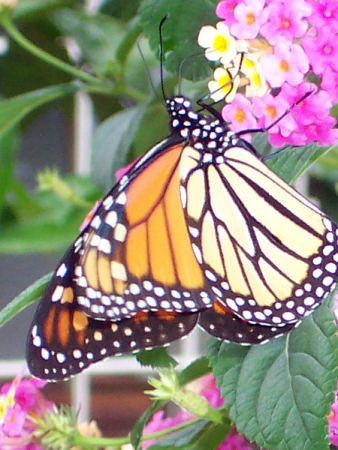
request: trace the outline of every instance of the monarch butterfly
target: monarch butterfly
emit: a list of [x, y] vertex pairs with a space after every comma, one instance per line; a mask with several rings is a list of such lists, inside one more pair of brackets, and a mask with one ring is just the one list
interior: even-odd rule
[[61, 261], [37, 309], [28, 339], [27, 356], [29, 369], [33, 375], [50, 380], [64, 379], [81, 371], [92, 363], [112, 355], [164, 345], [188, 334], [198, 324], [210, 334], [220, 339], [246, 344], [263, 342], [289, 331], [316, 308], [335, 286], [338, 258], [337, 227], [327, 216], [270, 170], [253, 147], [238, 135], [229, 131], [228, 125], [217, 117], [208, 116], [193, 109], [191, 101], [181, 95], [166, 100], [172, 133], [138, 160], [101, 202], [93, 217]]

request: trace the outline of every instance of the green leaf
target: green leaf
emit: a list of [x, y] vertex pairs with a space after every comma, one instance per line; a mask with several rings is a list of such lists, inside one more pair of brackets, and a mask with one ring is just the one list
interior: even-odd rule
[[28, 306], [40, 298], [44, 292], [51, 278], [52, 274], [53, 273], [49, 273], [34, 283], [16, 297], [0, 311], [0, 328], [4, 325], [11, 319], [21, 311]]
[[67, 5], [75, 4], [77, 0], [20, 0], [17, 5], [12, 12], [12, 16], [14, 20], [20, 20], [30, 18], [30, 19], [39, 17], [43, 14]]
[[217, 424], [204, 420], [202, 420], [159, 440], [154, 444], [149, 447], [149, 450], [162, 450], [166, 449], [171, 450], [171, 449], [184, 450], [214, 450], [222, 443], [230, 431], [230, 427], [229, 423], [225, 424]]
[[135, 450], [142, 450], [141, 444], [141, 440], [144, 428], [152, 415], [154, 414], [164, 406], [166, 402], [158, 400], [152, 403], [150, 407], [146, 410], [138, 420], [130, 434], [130, 441], [132, 445]]
[[147, 104], [142, 104], [136, 107], [129, 108], [121, 112], [115, 114], [104, 121], [97, 127], [94, 133], [93, 138], [91, 170], [93, 179], [101, 186], [107, 189], [111, 189], [114, 172], [125, 165], [127, 160], [127, 156], [143, 116], [147, 108]]
[[52, 14], [52, 19], [55, 25], [60, 29], [63, 34], [74, 38], [81, 49], [84, 59], [89, 63], [96, 72], [106, 74], [108, 62], [113, 60], [115, 53], [119, 47], [124, 31], [123, 26], [116, 20], [110, 17], [98, 14], [93, 16], [81, 11], [77, 11], [69, 9], [62, 9]]
[[3, 231], [0, 237], [0, 254], [19, 254], [53, 252], [65, 251], [66, 248], [79, 232], [79, 225], [83, 216], [83, 212], [82, 215], [77, 214], [70, 217], [67, 223], [55, 224], [44, 221], [39, 222], [39, 219], [25, 221], [21, 223], [14, 224]]
[[266, 164], [283, 179], [289, 183], [292, 183], [320, 157], [329, 152], [330, 152], [333, 147], [319, 147], [315, 144], [311, 144], [303, 147], [293, 147], [280, 151], [274, 156], [266, 160]]
[[127, 2], [124, 0], [104, 0], [100, 2], [100, 9], [102, 13], [111, 15], [124, 21], [127, 21], [134, 17], [137, 11], [139, 4], [139, 0], [128, 0]]
[[138, 157], [142, 155], [154, 145], [165, 137], [169, 135], [169, 128], [168, 124], [169, 120], [167, 111], [162, 103], [156, 103], [148, 106], [143, 116], [135, 136], [133, 147], [133, 156]]
[[180, 372], [180, 374], [178, 375], [180, 386], [183, 386], [211, 372], [211, 370], [208, 358], [202, 357], [193, 362]]
[[116, 51], [116, 58], [121, 64], [125, 64], [127, 58], [129, 54], [133, 48], [137, 39], [142, 32], [142, 28], [139, 21], [139, 17], [136, 17], [128, 24], [126, 32]]
[[148, 366], [160, 368], [164, 368], [175, 367], [177, 364], [176, 360], [169, 355], [167, 351], [164, 347], [160, 347], [150, 350], [144, 350], [137, 353], [136, 357], [142, 366]]
[[209, 347], [209, 354], [212, 367], [226, 405], [229, 409], [229, 415], [239, 432], [245, 434], [250, 441], [255, 441], [260, 447], [282, 450], [329, 450], [327, 414], [328, 416], [337, 382], [338, 352], [337, 330], [333, 320], [333, 313], [326, 300], [312, 315], [302, 321], [300, 326], [288, 334], [263, 345], [243, 347], [239, 345], [223, 343], [213, 339]]
[[18, 145], [18, 136], [16, 130], [12, 128], [0, 136], [0, 200], [0, 216], [6, 200], [6, 194], [9, 190], [11, 185], [11, 181], [13, 177], [13, 173], [15, 165], [17, 149]]
[[169, 13], [169, 17], [163, 27], [163, 48], [165, 55], [164, 65], [168, 71], [178, 74], [180, 65], [184, 62], [182, 72], [184, 77], [193, 80], [205, 78], [211, 74], [210, 64], [204, 56], [204, 52], [197, 44], [197, 38], [200, 28], [204, 25], [213, 25], [217, 22], [217, 18], [215, 14], [215, 7], [218, 1], [193, 0], [144, 0], [141, 5], [139, 12], [145, 35], [149, 40], [150, 47], [157, 53], [159, 49], [159, 25], [162, 19]]
[[44, 104], [48, 103], [68, 94], [74, 93], [80, 89], [80, 87], [75, 85], [70, 84], [68, 85], [64, 84], [62, 85], [53, 86], [37, 90], [24, 94], [13, 97], [7, 100], [0, 101], [0, 137], [10, 129], [16, 125], [28, 114], [35, 109]]
[[[82, 208], [68, 200], [62, 198], [53, 192], [46, 191], [40, 192], [36, 195], [33, 202], [26, 201], [25, 193], [19, 191], [11, 206], [16, 215], [16, 220], [3, 225], [0, 234], [0, 253], [10, 254], [15, 253], [44, 252], [59, 252], [64, 251], [79, 233], [81, 224], [90, 208]], [[80, 178], [73, 175], [64, 178], [79, 197], [87, 200], [94, 206], [95, 201], [102, 196], [102, 192], [87, 178]], [[25, 201], [29, 204], [27, 212], [21, 204], [21, 203]], [[31, 206], [33, 209], [33, 213], [28, 210]]]
[[332, 172], [335, 179], [337, 174], [338, 166], [338, 146], [334, 146], [330, 153], [324, 155], [318, 162], [323, 168], [324, 169], [330, 173]]

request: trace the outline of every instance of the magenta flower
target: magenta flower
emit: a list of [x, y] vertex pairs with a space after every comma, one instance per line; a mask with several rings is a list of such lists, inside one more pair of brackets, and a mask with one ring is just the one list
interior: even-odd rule
[[[246, 129], [252, 129], [257, 128], [257, 122], [252, 112], [252, 105], [250, 101], [245, 97], [241, 94], [236, 94], [231, 104], [225, 106], [222, 110], [222, 116], [225, 121], [229, 123], [231, 130], [235, 132], [240, 131]], [[248, 134], [243, 136], [246, 140], [250, 141], [252, 137]]]
[[301, 43], [307, 55], [313, 71], [317, 75], [322, 75], [328, 66], [337, 72], [338, 70], [338, 57], [337, 34], [337, 29], [328, 25], [320, 28], [317, 36], [307, 35], [302, 38]]
[[326, 91], [328, 94], [333, 103], [337, 103], [338, 101], [338, 88], [337, 90], [338, 82], [338, 72], [334, 70], [330, 67], [327, 67], [324, 71], [324, 72], [322, 76], [321, 86], [322, 90]]
[[254, 39], [258, 35], [261, 25], [265, 23], [268, 17], [268, 13], [267, 9], [264, 9], [265, 0], [255, 0], [245, 3], [241, 3], [236, 6], [234, 10], [234, 16], [236, 21], [232, 24], [230, 30], [233, 36], [237, 37], [239, 39]]
[[275, 45], [282, 38], [291, 42], [296, 38], [303, 36], [306, 32], [308, 28], [308, 21], [304, 18], [311, 14], [311, 7], [302, 0], [297, 0], [292, 2], [277, 0], [270, 3], [267, 8], [269, 15], [269, 20], [267, 23], [263, 24], [260, 30], [261, 35], [272, 45]]
[[323, 26], [330, 25], [334, 27], [338, 27], [338, 4], [337, 0], [309, 0], [312, 10], [311, 16], [309, 17], [309, 21], [317, 30]]
[[[268, 93], [261, 97], [254, 97], [252, 101], [254, 105], [252, 109], [254, 114], [258, 119], [258, 127], [263, 128], [268, 127], [273, 122], [277, 120], [288, 108], [288, 102], [280, 96], [275, 97]], [[295, 128], [295, 122], [291, 114], [288, 114], [273, 127], [270, 131], [271, 134], [279, 133], [284, 137], [289, 135]]]
[[216, 13], [220, 18], [224, 19], [225, 22], [229, 28], [236, 22], [236, 20], [234, 16], [234, 11], [237, 5], [242, 3], [242, 1], [240, 0], [223, 0], [218, 3], [218, 4], [216, 8]]
[[283, 130], [279, 126], [279, 132], [270, 134], [270, 141], [273, 145], [280, 146], [286, 143], [293, 145], [307, 145], [315, 141], [320, 145], [326, 146], [336, 143], [338, 136], [338, 129], [332, 129], [337, 120], [329, 115], [332, 102], [325, 90], [315, 93], [316, 86], [311, 83], [304, 83], [297, 87], [290, 86], [286, 82], [282, 87], [281, 91], [278, 97], [285, 100], [289, 104], [293, 104], [307, 92], [311, 91], [315, 92], [306, 98], [287, 115], [286, 118], [293, 117], [295, 124], [294, 130], [288, 134], [287, 130]]
[[[240, 80], [237, 93], [231, 105], [224, 107], [222, 114], [232, 130], [237, 132], [249, 128], [264, 128], [290, 108], [291, 112], [279, 123], [269, 131], [269, 142], [276, 147], [288, 144], [300, 146], [316, 142], [320, 145], [331, 145], [337, 142], [337, 129], [332, 129], [336, 123], [336, 119], [329, 115], [329, 111], [338, 99], [338, 47], [336, 43], [338, 35], [338, 2], [334, 0], [295, 0], [291, 3], [285, 0], [222, 0], [217, 6], [216, 11], [230, 29], [231, 33], [242, 39], [235, 42], [237, 54], [230, 67], [238, 67]], [[319, 91], [294, 108], [295, 103], [306, 93], [306, 89]], [[307, 83], [308, 79], [313, 79], [313, 75], [320, 76], [315, 85]], [[248, 101], [243, 101], [240, 96], [244, 93]], [[280, 88], [280, 93], [272, 92], [275, 88]], [[292, 91], [289, 87], [298, 87]], [[252, 40], [245, 40], [249, 35]], [[227, 66], [222, 70], [228, 70]]]
[[[164, 411], [158, 411], [144, 429], [144, 435], [150, 434], [159, 431], [164, 430], [191, 420], [194, 416], [186, 411], [182, 411], [173, 417], [165, 417]], [[223, 404], [223, 399], [221, 398], [219, 389], [217, 388], [214, 376], [210, 374], [199, 379], [189, 385], [190, 389], [198, 393], [207, 399], [212, 407], [217, 408], [221, 407]], [[252, 450], [251, 446], [244, 436], [240, 435], [233, 429], [223, 442], [218, 448], [218, 450]], [[144, 450], [157, 441], [153, 439], [142, 443], [142, 449]]]
[[291, 44], [284, 40], [275, 45], [273, 54], [264, 55], [259, 59], [262, 66], [262, 71], [264, 76], [272, 88], [281, 86], [285, 81], [294, 86], [295, 86], [301, 83], [309, 69], [308, 59], [302, 48], [296, 44]]
[[[334, 446], [338, 446], [338, 389], [335, 393], [335, 398], [334, 402], [331, 406], [331, 411], [328, 417], [328, 421], [329, 425], [328, 424], [329, 434], [329, 438], [331, 442]], [[337, 296], [335, 296], [335, 305], [337, 301]]]
[[34, 419], [37, 417], [43, 418], [47, 412], [52, 410], [53, 404], [45, 399], [40, 390], [46, 383], [36, 379], [23, 380], [23, 374], [19, 374], [11, 383], [5, 384], [0, 390], [0, 448], [3, 450], [43, 450], [40, 446], [33, 441], [33, 434], [37, 427]]
[[119, 169], [115, 172], [115, 174], [117, 181], [120, 181], [123, 176], [126, 175], [129, 171], [136, 163], [140, 158], [136, 158], [136, 159], [126, 166]]

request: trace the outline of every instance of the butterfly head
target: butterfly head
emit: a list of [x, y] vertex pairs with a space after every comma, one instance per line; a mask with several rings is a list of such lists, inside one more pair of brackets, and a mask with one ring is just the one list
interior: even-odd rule
[[199, 111], [194, 110], [193, 106], [190, 100], [182, 96], [177, 96], [166, 100], [166, 104], [170, 119], [170, 126], [173, 134], [178, 135], [190, 142], [190, 144], [198, 150], [204, 152], [219, 153], [223, 153], [225, 147], [234, 144], [233, 140], [234, 133], [230, 132], [227, 123], [216, 117], [206, 115]]

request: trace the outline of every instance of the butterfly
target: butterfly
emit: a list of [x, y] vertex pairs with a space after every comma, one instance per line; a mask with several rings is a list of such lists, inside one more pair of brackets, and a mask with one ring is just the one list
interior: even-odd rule
[[338, 256], [338, 229], [331, 219], [268, 168], [256, 150], [238, 134], [231, 132], [227, 123], [216, 115], [195, 110], [190, 100], [180, 95], [166, 100], [170, 121], [171, 135], [153, 147], [131, 167], [100, 203], [91, 220], [62, 259], [36, 311], [27, 341], [27, 358], [29, 370], [34, 376], [49, 380], [66, 379], [105, 357], [166, 345], [187, 335], [197, 324], [209, 334], [223, 340], [245, 344], [261, 343], [288, 332], [315, 309], [336, 285]]

